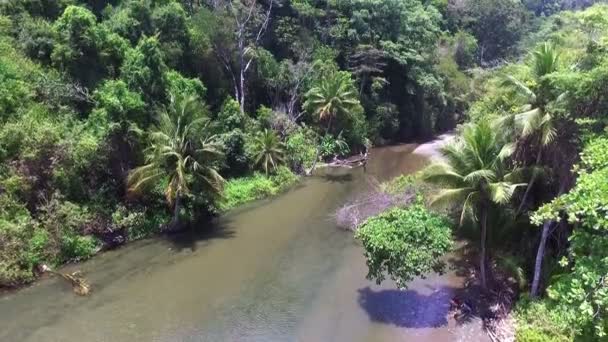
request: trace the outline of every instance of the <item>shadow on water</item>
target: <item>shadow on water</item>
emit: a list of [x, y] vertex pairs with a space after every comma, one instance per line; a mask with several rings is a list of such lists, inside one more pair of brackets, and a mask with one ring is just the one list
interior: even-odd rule
[[352, 181], [353, 179], [353, 175], [349, 173], [350, 174], [326, 174], [322, 176], [323, 179], [328, 182], [335, 183], [347, 183]]
[[410, 328], [436, 328], [448, 325], [447, 317], [450, 309], [449, 302], [453, 292], [450, 288], [441, 288], [428, 295], [419, 294], [417, 291], [409, 290], [385, 289], [374, 292], [369, 286], [358, 290], [358, 303], [367, 313], [371, 321], [380, 323], [391, 324], [399, 327]]
[[236, 233], [233, 226], [230, 225], [230, 221], [226, 219], [221, 220], [214, 220], [205, 224], [200, 224], [193, 225], [184, 231], [179, 233], [166, 235], [166, 241], [169, 242], [176, 251], [189, 250], [193, 252], [197, 250], [197, 248], [201, 247], [201, 242], [208, 243], [213, 240], [219, 240], [235, 238]]
[[[448, 318], [453, 317], [456, 325], [466, 325], [489, 309], [478, 300], [480, 291], [479, 286], [472, 286], [465, 288], [445, 287], [428, 287], [433, 291], [429, 294], [423, 294], [415, 290], [384, 289], [376, 291], [368, 287], [358, 289], [358, 303], [365, 311], [371, 321], [406, 328], [436, 328], [448, 326]], [[455, 297], [465, 302], [471, 307], [470, 311], [454, 310], [450, 303]]]

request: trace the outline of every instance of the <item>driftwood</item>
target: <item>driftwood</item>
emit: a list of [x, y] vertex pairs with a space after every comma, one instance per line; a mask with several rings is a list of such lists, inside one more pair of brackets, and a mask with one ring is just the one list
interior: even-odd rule
[[327, 166], [334, 167], [344, 167], [351, 168], [363, 166], [367, 165], [368, 157], [368, 153], [363, 154], [355, 155], [345, 159], [338, 159], [337, 157], [331, 162], [327, 164]]
[[60, 277], [69, 282], [72, 287], [73, 292], [81, 296], [87, 296], [90, 292], [90, 286], [84, 277], [81, 276], [80, 271], [69, 273], [63, 273], [55, 271], [46, 265], [41, 265], [41, 271], [44, 272], [56, 275]]
[[345, 159], [340, 159], [336, 157], [330, 162], [317, 165], [316, 161], [313, 165], [313, 167], [305, 172], [306, 175], [311, 175], [315, 168], [331, 167], [332, 168], [344, 168], [351, 169], [357, 167], [363, 167], [365, 171], [365, 169], [367, 162], [369, 158], [367, 153], [363, 154], [355, 155]]
[[380, 184], [373, 178], [366, 178], [370, 185], [371, 190], [360, 195], [350, 202], [347, 203], [338, 209], [335, 214], [335, 219], [338, 226], [343, 229], [354, 230], [361, 224], [370, 217], [377, 215], [386, 210], [395, 207], [408, 205], [415, 200], [416, 194], [414, 188], [409, 188], [404, 191], [395, 194], [382, 190]]

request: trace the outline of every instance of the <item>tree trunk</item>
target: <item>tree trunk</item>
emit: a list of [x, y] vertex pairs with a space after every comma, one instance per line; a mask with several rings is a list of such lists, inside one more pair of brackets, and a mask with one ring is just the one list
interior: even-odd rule
[[245, 71], [243, 70], [243, 66], [241, 66], [240, 81], [240, 97], [239, 101], [241, 114], [245, 114], [245, 102], [246, 98], [245, 93]]
[[535, 298], [538, 294], [539, 287], [543, 260], [545, 251], [546, 243], [549, 233], [549, 231], [552, 226], [553, 221], [546, 221], [543, 226], [541, 237], [539, 245], [537, 252], [535, 263], [533, 280], [530, 295]]
[[[533, 174], [526, 188], [524, 195], [515, 215], [517, 217], [521, 213], [529, 195], [534, 183], [536, 179], [536, 175], [534, 174]], [[541, 162], [542, 154], [542, 146], [537, 155], [535, 166], [539, 166]]]
[[[538, 296], [542, 266], [546, 245], [547, 240], [549, 236], [549, 232], [553, 224], [558, 223], [554, 221], [546, 221], [543, 225], [543, 229], [541, 234], [541, 238], [537, 252], [535, 263], [533, 280], [531, 290], [531, 296], [534, 297]], [[565, 193], [568, 184], [561, 182], [559, 190], [557, 196], [558, 197]]]
[[169, 232], [175, 232], [179, 230], [180, 228], [180, 220], [179, 216], [181, 208], [181, 195], [177, 192], [175, 200], [175, 202], [173, 210], [173, 217], [171, 221], [170, 225], [168, 229]]
[[486, 250], [487, 228], [487, 209], [482, 206], [480, 215], [481, 235], [481, 241], [480, 246], [481, 244], [480, 259], [480, 280], [482, 289], [485, 290], [487, 289], [486, 266]]

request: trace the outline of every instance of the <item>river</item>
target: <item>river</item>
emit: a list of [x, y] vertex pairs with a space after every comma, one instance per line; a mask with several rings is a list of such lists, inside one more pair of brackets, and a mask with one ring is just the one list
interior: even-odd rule
[[407, 291], [398, 291], [392, 282], [387, 281], [380, 286], [365, 279], [367, 270], [361, 248], [352, 237], [352, 233], [337, 229], [332, 216], [335, 209], [367, 186], [366, 177], [377, 177], [380, 181], [420, 169], [427, 162], [429, 146], [403, 145], [373, 150], [366, 171], [335, 169], [323, 176], [308, 177], [289, 191], [272, 199], [257, 202], [229, 213], [216, 221], [210, 233], [191, 233], [176, 237], [147, 239], [100, 255], [87, 262], [66, 267], [66, 271], [80, 269], [91, 283], [93, 292], [87, 297], [76, 297], [65, 282], [55, 278], [44, 279], [32, 286], [0, 297], [0, 341], [113, 341], [450, 341], [487, 341], [479, 321], [474, 319], [465, 324], [458, 324], [448, 316], [449, 300], [463, 285], [463, 279], [454, 271], [413, 281]]

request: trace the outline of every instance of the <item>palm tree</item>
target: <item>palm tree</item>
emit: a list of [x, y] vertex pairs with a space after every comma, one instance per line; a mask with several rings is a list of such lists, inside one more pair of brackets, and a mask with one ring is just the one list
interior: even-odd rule
[[196, 98], [178, 98], [172, 97], [168, 110], [160, 113], [158, 124], [149, 137], [150, 145], [145, 151], [145, 165], [133, 169], [128, 176], [127, 182], [130, 192], [140, 192], [144, 187], [152, 186], [162, 179], [168, 179], [168, 184], [165, 190], [166, 201], [173, 210], [173, 219], [168, 229], [175, 230], [179, 228], [179, 214], [181, 209], [183, 197], [189, 194], [191, 186], [196, 182], [213, 195], [220, 194], [223, 183], [223, 179], [216, 169], [216, 163], [221, 156], [221, 147], [216, 141], [215, 136], [205, 136], [197, 141], [194, 133], [204, 135], [208, 120], [200, 115], [203, 111], [201, 104]]
[[[319, 84], [313, 87], [305, 94], [306, 100], [303, 105], [305, 110], [317, 117], [320, 122], [326, 121], [326, 134], [330, 132], [332, 121], [339, 116], [347, 117], [351, 116], [354, 111], [360, 110], [361, 106], [358, 98], [358, 94], [350, 75], [349, 72], [337, 71], [320, 80]], [[314, 163], [309, 173], [313, 171], [319, 156], [320, 150], [318, 147]]]
[[[511, 76], [507, 77], [503, 85], [526, 99], [526, 104], [522, 113], [507, 116], [498, 121], [498, 125], [503, 128], [513, 125], [520, 129], [521, 138], [531, 138], [532, 143], [538, 148], [533, 172], [516, 213], [517, 216], [522, 212], [534, 184], [537, 178], [542, 160], [543, 150], [554, 141], [556, 134], [555, 126], [557, 119], [552, 113], [546, 110], [546, 106], [553, 100], [557, 102], [561, 101], [568, 93], [563, 93], [552, 100], [550, 88], [545, 76], [553, 73], [558, 70], [559, 60], [559, 55], [553, 45], [549, 43], [544, 43], [533, 52], [531, 70], [535, 81], [536, 87], [529, 87], [523, 82]], [[534, 275], [531, 288], [531, 295], [536, 296], [538, 292], [542, 267], [542, 261], [544, 256], [546, 243], [552, 223], [547, 221], [543, 226], [534, 268]]]
[[345, 72], [336, 72], [320, 80], [319, 85], [312, 88], [305, 94], [306, 100], [303, 107], [310, 113], [314, 115], [321, 121], [327, 121], [326, 131], [329, 131], [333, 119], [339, 116], [350, 116], [352, 112], [356, 110], [361, 106], [357, 95], [357, 91], [351, 78], [349, 73]]
[[284, 145], [280, 140], [276, 133], [267, 129], [256, 136], [254, 143], [254, 156], [255, 164], [262, 167], [266, 174], [275, 170], [278, 166], [284, 162]]
[[[532, 54], [531, 70], [535, 82], [533, 87], [527, 85], [522, 81], [510, 75], [505, 78], [502, 85], [525, 99], [526, 103], [520, 113], [504, 116], [497, 121], [497, 125], [502, 128], [509, 128], [515, 126], [519, 131], [521, 138], [531, 138], [533, 144], [537, 146], [538, 150], [535, 163], [535, 170], [539, 167], [541, 162], [543, 149], [552, 143], [556, 136], [555, 123], [555, 117], [545, 109], [551, 101], [549, 87], [545, 76], [557, 71], [559, 60], [559, 55], [553, 45], [549, 43], [543, 43]], [[533, 172], [521, 202], [517, 211], [517, 215], [522, 211], [539, 172]], [[566, 94], [561, 94], [556, 100], [562, 99]]]
[[511, 198], [516, 188], [525, 184], [512, 182], [519, 170], [509, 170], [506, 166], [505, 159], [513, 153], [512, 145], [502, 145], [494, 130], [486, 123], [466, 126], [461, 138], [454, 143], [442, 148], [441, 152], [446, 161], [429, 166], [423, 173], [424, 179], [428, 182], [440, 185], [443, 189], [433, 200], [432, 205], [451, 204], [458, 204], [462, 206], [460, 218], [461, 225], [467, 215], [479, 223], [481, 232], [480, 251], [480, 274], [481, 286], [485, 289], [487, 285], [486, 270], [487, 217], [490, 206], [494, 204], [506, 204]]

